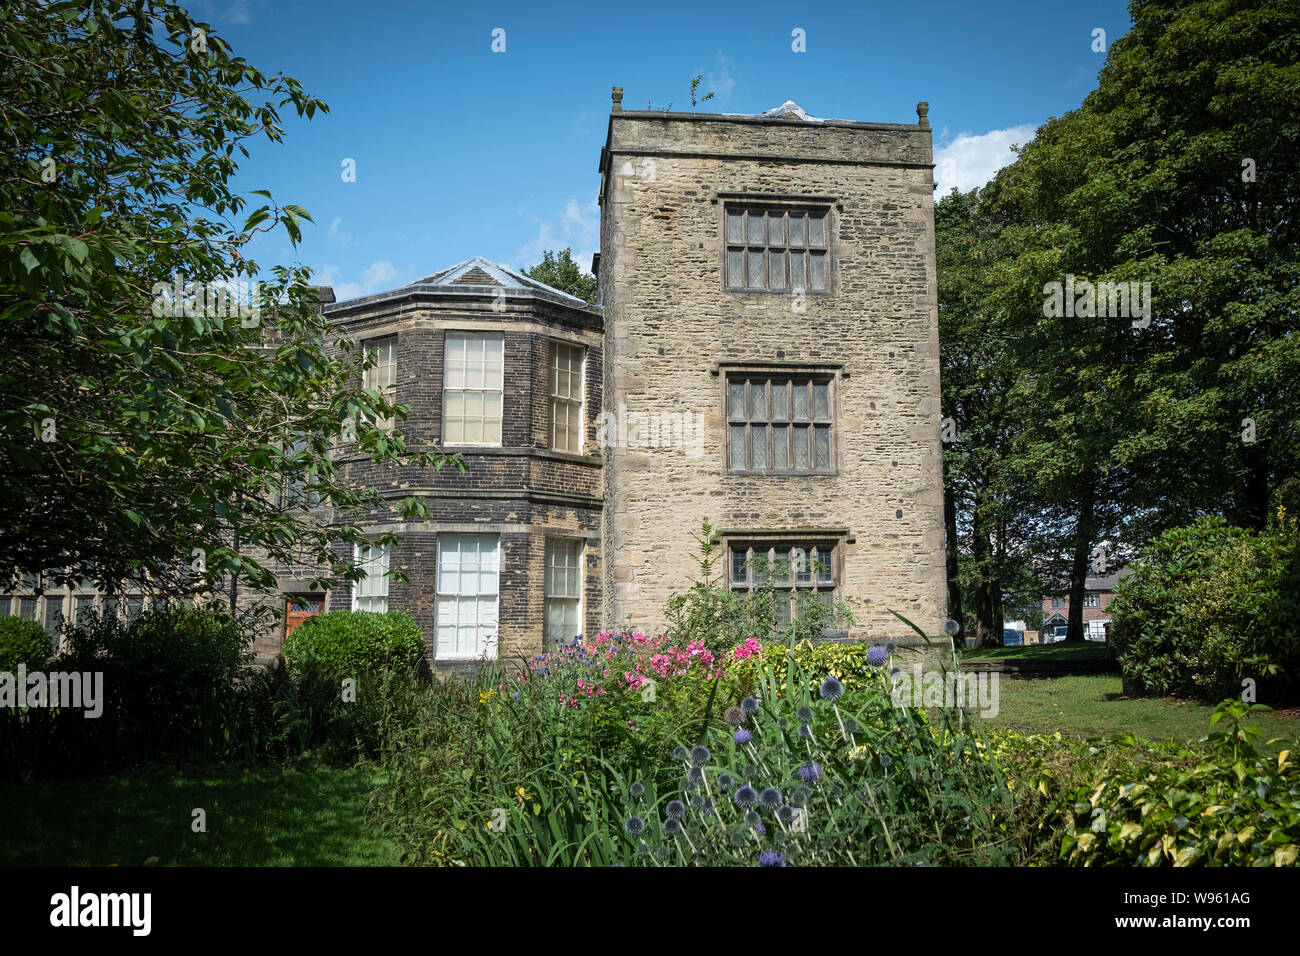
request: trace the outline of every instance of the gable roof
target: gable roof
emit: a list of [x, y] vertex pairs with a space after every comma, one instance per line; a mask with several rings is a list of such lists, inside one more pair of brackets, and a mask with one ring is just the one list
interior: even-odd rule
[[1114, 591], [1119, 581], [1134, 573], [1130, 567], [1123, 567], [1110, 574], [1087, 577], [1085, 581], [1085, 591]]
[[508, 297], [534, 297], [585, 310], [599, 312], [599, 307], [532, 278], [508, 266], [479, 256], [475, 256], [396, 289], [326, 306], [326, 312], [334, 312], [387, 299], [408, 296], [417, 292], [495, 296], [502, 289]]
[[806, 122], [817, 123], [824, 123], [825, 119], [812, 116], [805, 111], [792, 100], [788, 100], [779, 106], [765, 111], [757, 115], [763, 118], [774, 119], [795, 119]]

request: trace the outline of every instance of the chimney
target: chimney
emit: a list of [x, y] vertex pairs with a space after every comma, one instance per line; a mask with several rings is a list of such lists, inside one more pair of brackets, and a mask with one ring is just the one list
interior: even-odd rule
[[309, 286], [323, 312], [323, 306], [336, 302], [336, 296], [331, 286]]

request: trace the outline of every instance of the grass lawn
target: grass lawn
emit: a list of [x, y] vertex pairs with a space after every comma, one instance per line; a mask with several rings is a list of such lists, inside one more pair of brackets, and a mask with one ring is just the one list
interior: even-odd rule
[[[318, 769], [310, 770], [224, 768], [181, 774], [163, 772], [0, 786], [0, 820], [5, 821], [0, 839], [0, 866], [45, 865], [55, 866], [160, 865], [230, 866], [318, 866], [397, 865], [395, 850], [388, 842], [365, 831], [362, 815], [369, 793], [369, 775], [356, 769]], [[206, 810], [207, 833], [196, 833], [191, 830], [194, 808]]]
[[[1154, 740], [1167, 739], [1188, 742], [1197, 740], [1207, 732], [1212, 708], [1191, 702], [1157, 698], [1121, 699], [1121, 678], [1116, 675], [1100, 675], [1026, 679], [1003, 679], [999, 684], [999, 714], [984, 722], [991, 729], [1007, 729], [1025, 733], [1051, 733], [1057, 731], [1073, 737], [1090, 737], [1126, 733]], [[1261, 726], [1265, 739], [1285, 737], [1288, 742], [1271, 749], [1300, 746], [1300, 717], [1261, 712], [1247, 721]]]
[[966, 648], [961, 651], [961, 658], [974, 661], [978, 660], [1007, 659], [1069, 663], [1097, 663], [1106, 661], [1106, 644], [1099, 642], [1061, 643], [1004, 647]]

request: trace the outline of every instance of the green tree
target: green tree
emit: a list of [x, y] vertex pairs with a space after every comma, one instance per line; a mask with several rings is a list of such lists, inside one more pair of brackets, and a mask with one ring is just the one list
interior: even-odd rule
[[[1082, 640], [1082, 599], [1093, 547], [1101, 539], [1136, 541], [1202, 513], [1221, 513], [1246, 526], [1261, 527], [1273, 505], [1288, 503], [1297, 492], [1297, 431], [1300, 427], [1300, 347], [1296, 334], [1300, 287], [1295, 210], [1300, 169], [1300, 129], [1287, 119], [1300, 111], [1300, 13], [1292, 3], [1231, 0], [1136, 0], [1130, 6], [1135, 28], [1111, 47], [1098, 87], [1078, 109], [1049, 121], [981, 196], [1013, 256], [991, 293], [1021, 356], [1012, 388], [1027, 410], [1015, 454], [1016, 465], [1043, 503], [1045, 553], [1052, 557], [1071, 596], [1070, 640]], [[1070, 310], [1049, 303], [1049, 283], [1065, 284], [1073, 282], [1149, 282], [1148, 308], [1135, 316], [1088, 309], [1082, 285]]]
[[[328, 108], [288, 76], [267, 75], [233, 54], [227, 42], [180, 7], [160, 0], [102, 0], [93, 4], [15, 0], [0, 13], [0, 111], [7, 145], [0, 163], [0, 321], [7, 358], [0, 368], [0, 567], [65, 581], [91, 577], [107, 587], [147, 576], [158, 589], [178, 592], [275, 583], [268, 563], [306, 561], [321, 568], [321, 586], [360, 575], [344, 542], [361, 540], [356, 517], [381, 502], [376, 491], [339, 486], [330, 453], [338, 442], [351, 439], [378, 464], [407, 460], [440, 466], [447, 460], [435, 452], [407, 458], [402, 439], [365, 423], [406, 413], [360, 385], [364, 359], [321, 315], [304, 268], [261, 268], [242, 252], [256, 233], [282, 227], [296, 245], [307, 211], [258, 191], [255, 209], [230, 184], [251, 139], [281, 140], [281, 107], [308, 119]], [[285, 487], [308, 487], [321, 507], [310, 513], [285, 501]], [[231, 282], [250, 283], [238, 306], [221, 295]], [[420, 514], [423, 506], [409, 499], [398, 506], [404, 513]]]
[[1004, 593], [1011, 579], [1020, 580], [1039, 532], [1040, 511], [1029, 484], [1017, 468], [1018, 441], [1028, 409], [1025, 395], [1011, 387], [1023, 373], [1015, 326], [999, 293], [1014, 258], [1001, 235], [1004, 224], [975, 191], [962, 195], [955, 190], [936, 205], [936, 242], [938, 259], [943, 451], [949, 602], [949, 615], [963, 627], [955, 638], [959, 647], [967, 635], [982, 647], [1002, 642]]
[[595, 276], [584, 274], [572, 257], [571, 249], [567, 247], [558, 254], [550, 250], [545, 250], [543, 261], [523, 271], [524, 274], [554, 288], [594, 304], [597, 296], [597, 284]]

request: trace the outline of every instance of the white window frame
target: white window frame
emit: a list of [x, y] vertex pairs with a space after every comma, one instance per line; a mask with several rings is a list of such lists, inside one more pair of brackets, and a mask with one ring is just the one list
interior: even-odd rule
[[[379, 353], [379, 361], [372, 367], [366, 368], [363, 373], [363, 389], [378, 391], [387, 403], [395, 404], [396, 400], [398, 335], [388, 335], [365, 341], [364, 348], [367, 358], [372, 352]], [[392, 418], [379, 418], [373, 424], [382, 431], [391, 431], [395, 422]]]
[[[584, 541], [580, 539], [556, 537], [546, 539], [544, 562], [544, 574], [543, 627], [547, 648], [551, 646], [554, 636], [560, 636], [562, 643], [567, 643], [582, 632], [583, 625], [584, 553]], [[557, 601], [573, 607], [573, 619], [576, 629], [573, 633], [561, 634], [553, 633], [551, 626], [551, 608]], [[565, 572], [563, 583], [557, 579], [556, 571]], [[555, 559], [559, 557], [566, 559], [561, 566]], [[571, 554], [573, 561], [571, 566], [567, 559]]]
[[366, 547], [358, 543], [354, 547], [354, 556], [356, 563], [364, 568], [365, 577], [355, 582], [352, 591], [352, 610], [384, 613], [388, 610], [389, 582], [388, 573], [391, 556], [391, 545], [383, 545]]
[[[552, 342], [550, 371], [551, 435], [550, 447], [554, 450], [574, 454], [582, 454], [584, 450], [585, 428], [585, 374], [586, 350], [584, 346], [556, 340]], [[566, 420], [565, 439], [562, 446], [560, 439], [559, 411], [565, 409], [566, 417], [575, 416], [576, 420]], [[560, 395], [560, 378], [562, 371], [568, 377], [569, 395]], [[574, 373], [573, 356], [576, 352], [577, 397], [573, 397], [572, 380]], [[569, 430], [574, 432], [572, 446], [569, 440]], [[561, 367], [561, 358], [568, 360], [565, 368]]]
[[[502, 555], [501, 536], [495, 533], [445, 533], [438, 534], [436, 584], [434, 657], [438, 660], [495, 660], [499, 646], [500, 590]], [[460, 641], [462, 627], [471, 627], [476, 631], [472, 644]], [[468, 572], [475, 575], [475, 590], [463, 591], [466, 569], [473, 568]], [[465, 544], [475, 543], [474, 560], [471, 564], [461, 560], [466, 553]], [[483, 590], [484, 575], [489, 575], [491, 591]], [[491, 552], [485, 552], [482, 546], [491, 542]]]
[[[504, 420], [504, 369], [505, 361], [504, 334], [448, 330], [444, 340], [442, 423], [443, 446], [502, 447]], [[480, 440], [468, 441], [464, 439], [471, 417], [468, 407], [473, 396], [478, 396]], [[477, 362], [470, 362], [468, 346], [472, 342], [484, 343], [482, 367], [476, 369]], [[501, 357], [500, 368], [493, 369], [488, 359], [486, 346], [488, 342], [499, 344]], [[457, 366], [453, 362], [453, 344], [454, 340], [464, 340], [466, 347], [464, 361]], [[486, 413], [494, 397], [497, 410], [495, 418]], [[489, 437], [487, 429], [490, 422], [496, 422], [496, 433]], [[475, 371], [482, 373], [477, 386], [472, 384]], [[458, 414], [451, 411], [458, 395], [460, 408]], [[453, 436], [455, 423], [459, 423], [459, 438]]]

